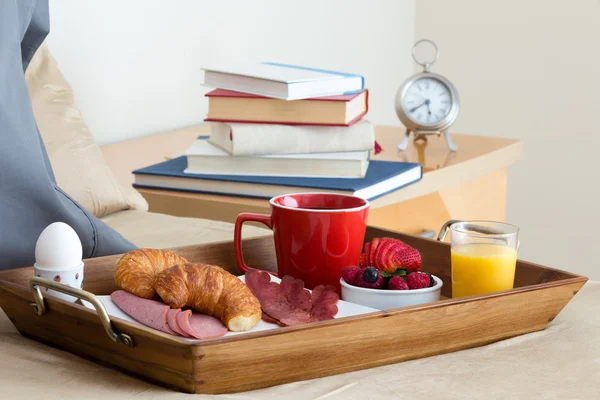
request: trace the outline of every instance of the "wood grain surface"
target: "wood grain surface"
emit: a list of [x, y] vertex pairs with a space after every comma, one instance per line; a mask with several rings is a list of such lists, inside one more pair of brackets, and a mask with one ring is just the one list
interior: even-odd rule
[[[518, 260], [514, 289], [487, 295], [445, 300], [428, 304], [297, 326], [208, 340], [192, 344], [180, 338], [116, 318], [111, 319], [116, 330], [130, 335], [135, 343], [134, 349], [112, 342], [104, 331], [95, 312], [77, 304], [50, 298], [46, 299], [48, 311], [42, 316], [35, 315], [30, 308], [33, 298], [27, 283], [33, 275], [32, 267], [0, 272], [0, 305], [21, 333], [36, 340], [99, 362], [152, 382], [191, 393], [230, 393], [351, 371], [474, 347], [524, 333], [544, 329], [585, 283], [588, 278]], [[450, 296], [450, 267], [449, 248], [447, 244], [369, 227], [366, 240], [376, 237], [396, 237], [419, 249], [423, 256], [423, 269], [444, 279], [444, 296]], [[114, 282], [114, 268], [119, 255], [86, 260], [85, 289], [96, 294], [108, 294], [117, 288]], [[179, 254], [193, 261], [217, 264], [236, 273], [232, 242], [177, 248]], [[275, 271], [275, 257], [271, 238], [256, 238], [244, 242], [245, 257], [252, 266]]]
[[[416, 162], [423, 165], [424, 175], [420, 182], [378, 198], [371, 203], [370, 225], [415, 234], [439, 228], [448, 219], [483, 219], [503, 221], [506, 213], [506, 168], [521, 158], [523, 146], [520, 140], [462, 134], [453, 134], [453, 138], [459, 146], [459, 151], [451, 153], [442, 137], [430, 136], [426, 142], [410, 142], [405, 152], [395, 148], [404, 133], [402, 127], [375, 126], [376, 140], [383, 146], [384, 152], [370, 157], [375, 160]], [[200, 135], [210, 135], [210, 125], [204, 124], [166, 133], [103, 146], [102, 150], [106, 160], [116, 177], [122, 184], [129, 185], [133, 182], [132, 170], [166, 160], [165, 156], [177, 151], [182, 152]], [[242, 212], [269, 213], [268, 200], [239, 197], [139, 188], [149, 204], [151, 212], [187, 217], [192, 217], [231, 222]], [[137, 150], [143, 148], [143, 153]]]

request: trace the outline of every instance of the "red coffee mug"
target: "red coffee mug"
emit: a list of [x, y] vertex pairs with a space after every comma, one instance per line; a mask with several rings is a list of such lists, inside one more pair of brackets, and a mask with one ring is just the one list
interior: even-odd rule
[[278, 196], [270, 199], [271, 215], [243, 213], [236, 218], [234, 237], [234, 245], [237, 264], [240, 269], [245, 272], [250, 268], [244, 263], [241, 245], [241, 232], [243, 223], [247, 221], [260, 222], [273, 230], [279, 277], [287, 275], [303, 280], [307, 288], [312, 289], [318, 285], [333, 285], [339, 293], [341, 272], [345, 266], [358, 265], [365, 235], [369, 206], [369, 201], [354, 196], [324, 193], [298, 193]]

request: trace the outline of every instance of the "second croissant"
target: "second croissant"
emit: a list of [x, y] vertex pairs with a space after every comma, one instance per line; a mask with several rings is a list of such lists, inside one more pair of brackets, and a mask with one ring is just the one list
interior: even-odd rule
[[222, 268], [217, 266], [206, 264], [186, 264], [171, 267], [163, 271], [158, 275], [155, 286], [155, 290], [166, 304], [173, 308], [189, 307], [200, 312], [217, 317], [231, 331], [248, 331], [260, 321], [262, 314], [260, 302], [242, 281]]

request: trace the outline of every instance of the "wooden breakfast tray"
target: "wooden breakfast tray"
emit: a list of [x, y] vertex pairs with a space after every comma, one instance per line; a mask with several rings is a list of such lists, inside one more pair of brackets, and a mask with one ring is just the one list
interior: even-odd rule
[[[518, 335], [544, 329], [556, 316], [586, 282], [588, 278], [518, 260], [514, 289], [489, 295], [457, 299], [448, 298], [439, 302], [296, 326], [207, 340], [195, 343], [113, 317], [105, 330], [99, 314], [81, 305], [48, 297], [42, 300], [45, 310], [42, 316], [32, 312], [35, 297], [29, 283], [34, 275], [32, 267], [0, 272], [0, 305], [21, 334], [41, 342], [102, 363], [147, 380], [190, 393], [231, 393], [347, 372], [475, 347]], [[438, 275], [444, 282], [442, 296], [451, 297], [450, 264], [450, 250], [448, 244], [369, 227], [366, 240], [385, 236], [398, 238], [418, 249], [423, 257], [423, 270]], [[84, 290], [97, 295], [107, 295], [118, 289], [114, 282], [115, 265], [120, 255], [85, 260], [85, 279]], [[215, 263], [239, 275], [235, 262], [232, 242], [177, 248], [176, 252], [193, 262]], [[274, 271], [277, 266], [271, 237], [244, 240], [244, 255], [250, 265]], [[112, 328], [117, 334], [112, 338], [106, 333]]]

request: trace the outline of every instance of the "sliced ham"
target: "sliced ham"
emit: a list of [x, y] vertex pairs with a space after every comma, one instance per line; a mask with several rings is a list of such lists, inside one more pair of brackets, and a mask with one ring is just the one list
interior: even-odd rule
[[181, 309], [170, 309], [168, 312], [168, 324], [171, 329], [180, 335], [186, 337], [190, 338], [191, 336], [186, 333], [182, 330], [181, 329], [177, 323], [177, 319], [176, 318], [178, 314], [182, 312]]
[[193, 314], [191, 310], [186, 310], [176, 315], [176, 321], [181, 330], [190, 336], [199, 339], [206, 339], [224, 336], [228, 330], [221, 322], [221, 321], [211, 316], [203, 314]]
[[280, 284], [280, 291], [281, 293], [293, 307], [297, 308], [304, 311], [310, 312], [313, 306], [312, 303], [312, 296], [310, 291], [304, 288], [304, 282], [299, 279], [295, 279], [290, 276], [284, 276]]
[[316, 286], [312, 293], [304, 288], [304, 283], [289, 276], [285, 276], [279, 284], [270, 281], [270, 274], [250, 268], [245, 275], [247, 285], [260, 302], [263, 313], [263, 319], [271, 323], [268, 319], [277, 321], [282, 325], [289, 326], [331, 319], [338, 313], [337, 303], [339, 296], [332, 286]]
[[220, 337], [224, 336], [228, 332], [228, 328], [218, 319], [212, 316], [207, 315], [198, 313], [193, 313], [190, 319], [190, 325], [194, 333], [196, 338], [202, 339], [206, 339]]
[[144, 299], [122, 290], [111, 293], [111, 300], [125, 313], [137, 321], [145, 325], [150, 327], [172, 335], [179, 335], [190, 338], [205, 339], [224, 336], [229, 330], [217, 319], [211, 316], [200, 314], [193, 314], [191, 310], [182, 311], [179, 309], [172, 309], [167, 305], [159, 301]]
[[176, 315], [176, 322], [179, 328], [184, 332], [187, 337], [196, 337], [191, 333], [192, 331], [189, 321], [192, 314], [192, 310], [180, 311], [181, 312]]
[[171, 307], [159, 301], [144, 299], [136, 296], [123, 290], [119, 290], [111, 293], [111, 299], [121, 310], [134, 319], [143, 324], [152, 328], [174, 335], [177, 334], [168, 326], [168, 313]]
[[312, 297], [313, 309], [312, 307], [313, 320], [319, 321], [324, 320], [333, 319], [338, 311], [337, 303], [339, 299], [339, 295], [332, 286], [319, 285], [312, 290]]
[[271, 317], [263, 312], [262, 313], [262, 320], [269, 323], [280, 324], [280, 321], [277, 320]]
[[[287, 298], [282, 295], [280, 285], [275, 282], [270, 282], [270, 274], [251, 269], [245, 273], [245, 283], [258, 299], [261, 305], [263, 313], [263, 318], [269, 323], [265, 315], [276, 321], [283, 326], [288, 324], [285, 322], [295, 322], [297, 324], [310, 322], [310, 316], [308, 312], [294, 307], [289, 302]], [[294, 318], [299, 321], [289, 321]]]

